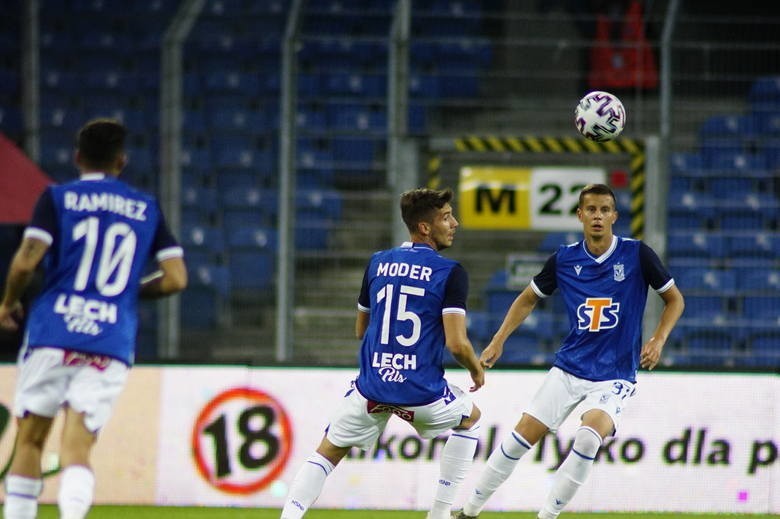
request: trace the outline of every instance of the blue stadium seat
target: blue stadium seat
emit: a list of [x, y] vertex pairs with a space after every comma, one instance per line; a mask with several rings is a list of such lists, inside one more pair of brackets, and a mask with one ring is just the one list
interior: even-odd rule
[[736, 269], [735, 268], [737, 288], [740, 292], [746, 292], [750, 293], [772, 291], [776, 291], [780, 294], [780, 269], [774, 268], [765, 268], [745, 267]]
[[232, 252], [238, 249], [263, 250], [275, 251], [278, 246], [278, 237], [277, 230], [273, 228], [257, 226], [242, 226], [244, 227], [232, 228], [227, 231], [227, 242]]
[[754, 232], [755, 234], [732, 236], [728, 239], [727, 252], [728, 256], [733, 258], [752, 259], [764, 259], [771, 260], [780, 257], [780, 236], [771, 234], [766, 232], [756, 232], [752, 229], [743, 229]]
[[677, 267], [673, 269], [673, 275], [677, 284], [686, 296], [692, 293], [689, 291], [705, 292], [716, 294], [733, 294], [736, 290], [736, 272], [733, 270], [726, 270], [703, 267]]
[[780, 109], [780, 76], [767, 76], [756, 79], [752, 84], [748, 95], [748, 99], [754, 109], [759, 108], [763, 109], [774, 108]]
[[532, 334], [520, 333], [516, 332], [509, 337], [505, 343], [503, 353], [497, 364], [500, 365], [514, 364], [527, 365], [547, 366], [551, 364], [553, 356], [552, 352], [548, 351], [544, 342]]
[[762, 211], [753, 209], [749, 207], [741, 207], [737, 208], [723, 208], [718, 210], [716, 222], [716, 227], [724, 231], [742, 231], [749, 230], [758, 232], [769, 228], [769, 222]]
[[[742, 315], [744, 319], [756, 321], [762, 321], [775, 326], [780, 325], [780, 296], [745, 296], [742, 300]], [[687, 297], [686, 299], [686, 308], [687, 306]]]
[[713, 144], [714, 148], [710, 151], [706, 151], [705, 164], [713, 171], [727, 173], [746, 172], [761, 171], [766, 169], [767, 165], [765, 156], [761, 154], [746, 153], [740, 150], [726, 146], [721, 142]]
[[231, 251], [228, 258], [228, 263], [232, 291], [265, 290], [271, 288], [275, 269], [275, 254], [268, 250], [259, 250], [242, 249]]
[[726, 250], [726, 238], [721, 234], [702, 232], [673, 232], [668, 233], [667, 242], [667, 251], [670, 256], [681, 258], [719, 258], [723, 257]]
[[752, 137], [758, 133], [759, 129], [756, 120], [749, 115], [737, 114], [739, 115], [732, 114], [726, 115], [720, 114], [708, 117], [701, 125], [699, 131], [699, 135], [701, 139], [724, 137], [731, 137], [741, 139]]
[[322, 220], [334, 222], [340, 220], [342, 211], [342, 199], [340, 193], [334, 190], [323, 190], [310, 189], [306, 190], [299, 190], [296, 194], [296, 213], [297, 217], [303, 220]]
[[717, 199], [732, 199], [735, 197], [743, 197], [756, 191], [758, 184], [754, 178], [743, 176], [731, 176], [727, 177], [713, 177], [706, 180], [705, 188], [711, 195]]
[[698, 321], [709, 324], [726, 322], [729, 316], [727, 306], [727, 301], [722, 297], [716, 295], [706, 296], [686, 295], [685, 300], [685, 311], [683, 319], [687, 322], [692, 321]]
[[681, 152], [677, 152], [672, 154], [670, 159], [671, 171], [673, 175], [679, 173], [687, 173], [701, 171], [704, 167], [704, 160], [701, 153]]
[[185, 207], [195, 208], [206, 211], [215, 211], [218, 206], [218, 199], [217, 192], [213, 188], [198, 186], [185, 186], [182, 190], [182, 206]]
[[690, 363], [701, 366], [725, 366], [731, 362], [740, 339], [738, 333], [726, 327], [721, 327], [704, 330], [693, 331], [687, 334], [684, 340], [686, 346], [686, 350]]
[[222, 229], [212, 226], [204, 225], [188, 221], [184, 221], [182, 225], [181, 236], [181, 245], [188, 251], [195, 249], [204, 250], [216, 254], [221, 253], [225, 251], [225, 238]]
[[582, 239], [581, 233], [570, 231], [558, 231], [554, 232], [547, 232], [537, 248], [537, 251], [544, 254], [551, 254], [557, 250], [559, 246], [574, 243]]
[[331, 226], [330, 224], [319, 219], [315, 220], [300, 218], [296, 220], [294, 235], [295, 243], [296, 248], [302, 251], [320, 251], [328, 249], [330, 244]]
[[776, 329], [754, 333], [749, 336], [746, 342], [746, 354], [741, 363], [748, 366], [755, 367], [764, 367], [776, 369], [780, 368], [780, 331]]
[[467, 332], [472, 341], [476, 342], [475, 347], [479, 344], [487, 344], [495, 330], [492, 329], [489, 319], [489, 314], [484, 311], [469, 310], [467, 313]]
[[332, 142], [333, 156], [334, 160], [340, 163], [346, 162], [357, 163], [371, 163], [376, 159], [378, 143], [376, 140], [363, 138], [334, 138]]
[[263, 227], [272, 224], [268, 220], [268, 214], [258, 207], [240, 209], [236, 208], [223, 208], [221, 215], [222, 223], [225, 233], [231, 233], [233, 229], [238, 229], [244, 227]]

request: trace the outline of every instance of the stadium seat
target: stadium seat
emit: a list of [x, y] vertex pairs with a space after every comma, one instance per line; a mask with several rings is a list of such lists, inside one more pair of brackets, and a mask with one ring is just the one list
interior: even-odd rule
[[723, 257], [726, 250], [726, 238], [721, 234], [702, 232], [679, 232], [673, 231], [668, 234], [667, 243], [667, 251], [670, 256], [678, 258], [719, 258]]
[[717, 199], [724, 200], [733, 199], [733, 197], [742, 197], [748, 194], [756, 191], [757, 183], [755, 179], [744, 176], [729, 176], [727, 177], [714, 177], [707, 179], [705, 186], [707, 192]]
[[752, 234], [731, 236], [728, 240], [726, 252], [729, 257], [740, 259], [764, 259], [769, 260], [776, 259], [780, 253], [780, 236], [771, 234], [766, 232], [755, 232], [755, 229], [745, 228]]
[[[742, 300], [742, 315], [744, 319], [772, 324], [776, 326], [780, 325], [780, 296], [745, 296]], [[686, 307], [687, 305], [687, 297], [686, 299]]]
[[270, 289], [272, 284], [275, 270], [275, 255], [272, 251], [264, 250], [254, 250], [242, 249], [231, 251], [228, 258], [228, 264], [230, 275], [231, 291], [235, 292]]
[[736, 289], [736, 272], [732, 270], [726, 270], [703, 267], [676, 267], [673, 271], [673, 275], [678, 286], [687, 296], [692, 293], [692, 291], [716, 294], [733, 294]]
[[727, 327], [692, 331], [685, 336], [684, 342], [689, 359], [689, 363], [700, 366], [724, 366], [732, 363], [735, 350], [740, 340], [738, 332], [734, 332]]
[[523, 333], [518, 331], [512, 334], [505, 343], [503, 353], [499, 361], [500, 365], [512, 364], [525, 365], [548, 366], [552, 363], [553, 354], [549, 351], [543, 341], [534, 335], [529, 333]]
[[780, 368], [780, 330], [772, 330], [754, 333], [747, 338], [745, 355], [741, 360], [741, 364], [753, 367], [763, 367], [776, 369]]
[[736, 269], [736, 281], [738, 291], [745, 293], [751, 293], [771, 291], [776, 291], [780, 294], [780, 269], [774, 268], [765, 268], [745, 267]]
[[213, 226], [201, 225], [186, 220], [182, 226], [181, 237], [181, 243], [186, 251], [197, 249], [206, 250], [215, 253], [221, 253], [225, 251], [225, 239], [224, 234], [221, 229]]
[[691, 321], [702, 324], [725, 323], [728, 317], [727, 303], [725, 299], [719, 296], [714, 295], [706, 296], [686, 295], [685, 300], [685, 312], [683, 318], [687, 324]]
[[537, 249], [537, 251], [543, 254], [551, 254], [558, 250], [558, 246], [574, 243], [583, 238], [580, 233], [572, 231], [568, 232], [564, 231], [562, 232], [546, 232]]
[[700, 171], [704, 168], [704, 160], [701, 153], [691, 152], [676, 152], [671, 155], [670, 162], [672, 175], [683, 173], [688, 173]]
[[277, 230], [273, 228], [257, 226], [241, 226], [243, 227], [231, 228], [227, 233], [227, 242], [231, 250], [231, 252], [238, 249], [264, 250], [275, 251], [278, 245], [278, 237]]
[[722, 208], [717, 211], [717, 216], [715, 226], [722, 231], [743, 231], [748, 230], [758, 232], [764, 230], [768, 230], [769, 224], [762, 211], [753, 209], [749, 207], [740, 207], [738, 208]]
[[727, 115], [717, 115], [711, 116], [704, 121], [700, 127], [699, 135], [702, 140], [710, 138], [728, 137], [729, 138], [744, 139], [754, 137], [760, 133], [760, 129], [757, 119], [750, 114], [731, 114]]

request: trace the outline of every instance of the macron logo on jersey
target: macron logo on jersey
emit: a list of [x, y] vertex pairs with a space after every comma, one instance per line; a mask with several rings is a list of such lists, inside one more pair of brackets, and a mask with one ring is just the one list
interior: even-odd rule
[[586, 298], [585, 302], [577, 308], [578, 328], [582, 330], [587, 330], [593, 332], [597, 332], [601, 330], [613, 328], [617, 325], [619, 320], [618, 315], [620, 304], [618, 301], [613, 303], [612, 298]]

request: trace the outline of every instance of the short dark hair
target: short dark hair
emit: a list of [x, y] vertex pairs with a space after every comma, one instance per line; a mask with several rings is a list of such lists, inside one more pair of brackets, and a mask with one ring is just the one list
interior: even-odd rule
[[613, 203], [613, 207], [617, 207], [616, 198], [614, 193], [609, 186], [603, 184], [589, 184], [582, 188], [579, 195], [578, 206], [580, 209], [583, 204], [585, 195], [591, 194], [602, 195], [608, 195], [612, 197]]
[[417, 224], [421, 222], [429, 222], [433, 220], [436, 212], [450, 202], [454, 195], [452, 190], [448, 188], [442, 190], [438, 190], [427, 188], [419, 188], [406, 191], [401, 195], [400, 200], [401, 215], [404, 222], [410, 232], [415, 232], [417, 228]]
[[76, 144], [82, 161], [91, 167], [100, 168], [109, 168], [120, 154], [124, 152], [127, 130], [124, 125], [115, 119], [105, 118], [99, 118], [88, 121], [79, 131]]

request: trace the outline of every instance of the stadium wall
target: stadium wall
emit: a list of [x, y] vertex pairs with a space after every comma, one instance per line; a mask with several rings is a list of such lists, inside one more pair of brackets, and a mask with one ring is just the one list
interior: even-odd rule
[[[355, 374], [353, 369], [325, 369], [170, 366], [135, 368], [97, 447], [93, 464], [98, 476], [95, 501], [104, 504], [206, 505], [250, 507], [279, 507], [297, 470], [319, 441], [327, 421]], [[638, 393], [627, 406], [619, 434], [602, 448], [591, 477], [572, 503], [571, 510], [660, 511], [744, 513], [780, 513], [780, 378], [771, 374], [643, 373], [641, 374]], [[331, 476], [317, 506], [331, 508], [424, 509], [430, 502], [443, 440], [421, 441], [405, 423], [394, 419], [374, 449], [363, 454], [354, 451]], [[489, 453], [510, 430], [545, 375], [543, 371], [491, 371], [487, 385], [474, 396], [483, 413], [483, 437], [466, 488], [480, 472]], [[569, 447], [577, 424], [576, 411], [555, 435], [550, 435], [522, 460], [508, 484], [504, 485], [488, 504], [492, 510], [534, 510], [540, 506], [551, 482], [552, 469], [560, 463]], [[14, 430], [9, 416], [15, 379], [14, 366], [0, 366], [0, 461], [5, 469], [11, 454]], [[46, 480], [43, 501], [55, 501], [58, 461], [55, 441], [46, 447], [44, 469], [53, 473]], [[469, 384], [465, 371], [452, 371], [450, 381], [463, 387]], [[390, 480], [394, 491], [387, 492]]]

